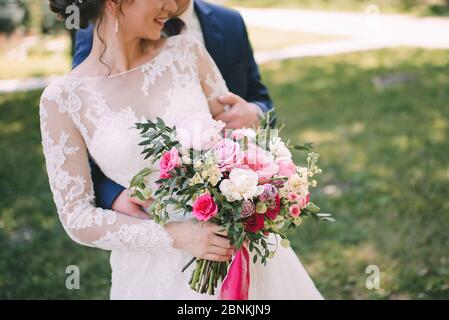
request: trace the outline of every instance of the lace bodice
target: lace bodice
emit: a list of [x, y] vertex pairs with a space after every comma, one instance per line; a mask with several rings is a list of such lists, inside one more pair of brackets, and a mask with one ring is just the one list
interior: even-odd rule
[[40, 111], [42, 142], [50, 185], [61, 222], [69, 236], [78, 243], [108, 250], [143, 251], [172, 250], [173, 240], [163, 227], [150, 220], [139, 220], [116, 212], [95, 207], [93, 186], [88, 158], [89, 153], [106, 176], [127, 188], [133, 176], [150, 163], [141, 156], [142, 147], [138, 146], [140, 139], [139, 132], [134, 127], [134, 123], [161, 117], [169, 124], [175, 125], [179, 121], [200, 112], [208, 112], [210, 108], [218, 106], [217, 98], [228, 92], [225, 83], [215, 64], [203, 46], [191, 36], [168, 37], [161, 52], [150, 61], [134, 69], [107, 77], [76, 78], [68, 75], [46, 87], [41, 99]]

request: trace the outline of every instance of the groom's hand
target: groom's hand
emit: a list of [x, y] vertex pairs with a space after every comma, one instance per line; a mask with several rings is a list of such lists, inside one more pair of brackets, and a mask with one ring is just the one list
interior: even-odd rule
[[259, 126], [259, 115], [261, 112], [260, 108], [254, 103], [250, 103], [245, 100], [239, 96], [232, 93], [230, 93], [225, 96], [219, 98], [218, 101], [222, 104], [231, 106], [230, 110], [222, 112], [215, 117], [215, 120], [220, 120], [226, 123], [226, 129], [232, 129], [251, 128]]
[[112, 210], [129, 216], [141, 219], [150, 219], [149, 215], [144, 212], [143, 208], [148, 208], [152, 202], [150, 201], [143, 202], [136, 198], [130, 198], [129, 195], [130, 190], [126, 189], [115, 199], [112, 205]]

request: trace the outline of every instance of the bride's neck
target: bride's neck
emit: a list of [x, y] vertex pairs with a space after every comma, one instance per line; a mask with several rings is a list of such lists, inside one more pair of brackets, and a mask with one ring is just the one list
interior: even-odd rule
[[108, 72], [112, 74], [124, 72], [133, 68], [141, 64], [148, 56], [150, 51], [154, 46], [154, 42], [152, 41], [136, 38], [125, 38], [123, 34], [115, 32], [115, 30], [108, 25], [107, 21], [105, 21], [99, 28], [95, 24], [93, 34], [93, 43], [90, 58], [97, 62], [101, 61], [108, 66]]

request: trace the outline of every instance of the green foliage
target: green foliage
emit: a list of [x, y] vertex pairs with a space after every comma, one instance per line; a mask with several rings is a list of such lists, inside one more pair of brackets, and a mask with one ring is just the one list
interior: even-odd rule
[[40, 32], [49, 33], [64, 29], [64, 24], [58, 22], [54, 13], [49, 8], [49, 1], [29, 0], [0, 0], [0, 34], [3, 33], [9, 34], [13, 32], [18, 28], [22, 28], [35, 33], [42, 33]]
[[22, 1], [4, 0], [0, 0], [0, 34], [4, 33], [8, 34], [11, 33], [24, 22], [26, 15], [26, 10], [25, 3]]

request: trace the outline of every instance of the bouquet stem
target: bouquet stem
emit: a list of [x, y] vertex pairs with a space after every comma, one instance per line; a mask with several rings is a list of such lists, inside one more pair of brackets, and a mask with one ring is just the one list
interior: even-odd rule
[[197, 263], [195, 269], [192, 273], [189, 283], [192, 290], [202, 294], [214, 295], [220, 280], [221, 281], [225, 279], [227, 272], [227, 268], [230, 262], [220, 262], [212, 261], [201, 259], [196, 259]]

